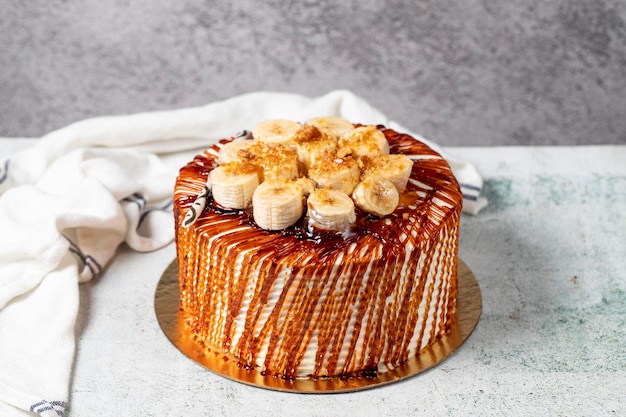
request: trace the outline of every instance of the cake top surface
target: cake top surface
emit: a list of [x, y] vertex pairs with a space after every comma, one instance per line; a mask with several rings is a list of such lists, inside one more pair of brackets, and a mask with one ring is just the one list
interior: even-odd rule
[[[255, 240], [267, 240], [267, 244], [275, 246], [283, 239], [300, 241], [302, 245], [314, 245], [324, 241], [329, 248], [348, 245], [364, 239], [407, 241], [428, 238], [449, 214], [460, 212], [462, 198], [458, 184], [447, 163], [439, 154], [423, 143], [409, 136], [381, 126], [355, 124], [336, 117], [320, 117], [301, 123], [280, 119], [269, 120], [259, 124], [250, 132], [246, 131], [212, 146], [180, 170], [175, 192], [175, 204], [184, 218], [180, 225], [201, 230], [210, 226], [215, 233], [222, 227], [237, 227], [254, 232]], [[409, 236], [401, 235], [400, 230], [420, 230], [417, 234]]]

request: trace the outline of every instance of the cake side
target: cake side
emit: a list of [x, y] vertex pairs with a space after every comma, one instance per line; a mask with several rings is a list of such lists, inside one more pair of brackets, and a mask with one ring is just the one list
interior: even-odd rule
[[248, 366], [285, 377], [317, 376], [391, 370], [404, 362], [448, 330], [456, 304], [456, 265], [461, 197], [460, 192], [446, 162], [430, 148], [410, 137], [379, 127], [387, 139], [392, 152], [409, 155], [414, 161], [409, 182], [394, 212], [382, 219], [359, 213], [356, 225], [348, 233], [329, 233], [310, 229], [302, 221], [285, 230], [273, 232], [257, 228], [249, 210], [225, 210], [209, 201], [192, 228], [182, 227], [185, 215], [205, 185], [208, 175], [215, 167], [220, 145], [212, 148], [183, 168], [176, 184], [175, 203], [182, 311], [191, 333], [212, 351], [229, 355]]

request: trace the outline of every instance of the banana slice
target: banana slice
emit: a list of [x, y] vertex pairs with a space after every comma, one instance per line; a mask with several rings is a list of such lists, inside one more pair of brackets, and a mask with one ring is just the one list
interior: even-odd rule
[[330, 156], [319, 160], [311, 166], [308, 172], [308, 176], [317, 183], [320, 188], [332, 188], [340, 191], [346, 194], [350, 195], [359, 182], [361, 172], [357, 162], [350, 156], [343, 158], [334, 157]]
[[370, 175], [357, 185], [352, 196], [357, 206], [366, 212], [382, 217], [393, 212], [398, 205], [399, 201], [399, 192], [391, 181], [375, 175]]
[[381, 154], [389, 154], [389, 144], [383, 133], [374, 126], [364, 126], [355, 129], [350, 133], [340, 138], [338, 143], [340, 147], [348, 147], [352, 149], [354, 155], [358, 157], [365, 156], [371, 157], [373, 158]]
[[381, 155], [372, 159], [365, 157], [360, 160], [363, 162], [363, 176], [376, 175], [391, 181], [397, 189], [399, 193], [403, 193], [406, 189], [407, 184], [413, 168], [413, 161], [405, 155], [399, 154]]
[[298, 157], [304, 169], [304, 172], [308, 172], [311, 166], [324, 159], [333, 158], [336, 152], [336, 142], [332, 141], [321, 141], [319, 142], [311, 142], [298, 145]]
[[212, 191], [213, 197], [216, 203], [225, 208], [238, 209], [243, 209], [249, 207], [254, 193], [259, 184], [259, 167], [253, 164], [233, 162], [221, 165], [212, 170], [210, 174], [210, 179], [212, 186]]
[[332, 116], [324, 116], [326, 117], [321, 117], [309, 119], [305, 124], [312, 125], [316, 127], [322, 132], [336, 140], [345, 135], [355, 130], [355, 128], [353, 124], [347, 120], [340, 117]]
[[303, 195], [307, 197], [314, 191], [316, 187], [316, 182], [311, 179], [307, 177], [299, 177], [295, 182], [299, 185], [300, 185], [303, 191]]
[[337, 141], [332, 137], [327, 135], [314, 126], [306, 123], [292, 138], [297, 145], [299, 159], [303, 166], [306, 172], [312, 164], [328, 155], [335, 155], [337, 148]]
[[293, 137], [302, 126], [298, 123], [294, 121], [282, 119], [272, 119], [260, 123], [252, 129], [252, 134], [255, 139], [268, 143], [283, 143], [291, 141]]
[[277, 179], [296, 180], [299, 176], [299, 165], [298, 152], [296, 146], [291, 144], [273, 143], [267, 143], [260, 157], [255, 161], [263, 167], [263, 181], [268, 180]]
[[303, 197], [303, 191], [300, 185], [294, 182], [289, 182], [278, 180], [270, 180], [264, 182], [257, 187], [252, 198], [253, 210], [253, 217], [258, 226], [267, 230], [282, 230], [296, 223], [301, 216], [304, 210]]
[[324, 230], [342, 231], [348, 229], [356, 220], [354, 201], [346, 194], [338, 190], [328, 189], [323, 189], [317, 189], [312, 192], [308, 198], [307, 203], [307, 210], [309, 221], [311, 225]]
[[218, 156], [218, 164], [224, 164], [233, 162], [250, 161], [260, 156], [264, 149], [264, 145], [261, 141], [255, 140], [234, 140], [236, 141], [229, 142], [223, 145], [220, 150]]

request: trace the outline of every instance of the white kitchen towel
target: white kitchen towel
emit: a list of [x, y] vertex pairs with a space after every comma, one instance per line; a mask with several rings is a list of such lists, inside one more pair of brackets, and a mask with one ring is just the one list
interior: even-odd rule
[[[89, 119], [50, 133], [22, 152], [0, 161], [0, 414], [62, 416], [68, 406], [70, 377], [75, 346], [74, 326], [78, 309], [78, 283], [88, 281], [102, 271], [122, 242], [138, 252], [154, 250], [172, 242], [174, 232], [171, 208], [173, 186], [179, 167], [196, 153], [222, 138], [230, 137], [266, 119], [281, 118], [303, 121], [315, 116], [336, 115], [358, 123], [381, 124], [410, 134], [440, 150], [437, 146], [394, 123], [362, 99], [348, 91], [338, 90], [314, 99], [292, 94], [265, 92], [252, 93], [194, 108]], [[471, 165], [445, 155], [463, 186], [465, 212], [476, 213], [487, 203], [480, 195], [482, 179]]]

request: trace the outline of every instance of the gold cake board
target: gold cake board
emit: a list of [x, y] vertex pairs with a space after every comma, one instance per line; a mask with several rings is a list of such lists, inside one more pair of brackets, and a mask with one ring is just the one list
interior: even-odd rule
[[192, 339], [183, 325], [179, 306], [178, 267], [176, 258], [164, 271], [155, 291], [155, 312], [162, 330], [175, 347], [196, 363], [219, 375], [241, 383], [272, 390], [303, 393], [335, 393], [356, 391], [375, 387], [403, 380], [417, 375], [437, 365], [454, 353], [468, 338], [478, 323], [482, 308], [481, 292], [474, 274], [462, 260], [458, 260], [458, 288], [457, 311], [450, 331], [436, 342], [420, 351], [418, 355], [394, 370], [380, 373], [374, 377], [355, 376], [322, 378], [300, 378], [293, 380], [285, 380], [279, 377], [265, 376], [255, 369], [246, 369], [233, 360], [229, 360], [221, 354], [207, 352]]

